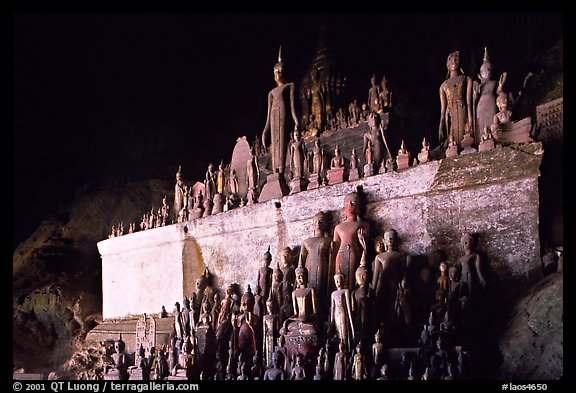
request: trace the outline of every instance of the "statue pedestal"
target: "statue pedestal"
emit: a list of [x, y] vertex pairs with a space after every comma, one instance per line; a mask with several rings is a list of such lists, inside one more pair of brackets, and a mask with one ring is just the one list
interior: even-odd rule
[[307, 190], [315, 189], [318, 188], [321, 183], [320, 175], [317, 173], [311, 173], [309, 176], [309, 183], [307, 187]]
[[364, 177], [374, 176], [374, 165], [372, 164], [367, 164], [363, 166], [364, 172]]
[[446, 148], [446, 153], [445, 153], [447, 158], [454, 158], [459, 156], [458, 149], [457, 145], [449, 145], [447, 149]]
[[281, 198], [289, 194], [290, 192], [283, 175], [284, 174], [274, 173], [267, 176], [267, 180], [263, 188], [259, 198], [259, 202], [263, 202], [274, 199]]
[[293, 355], [298, 354], [302, 355], [305, 360], [310, 359], [315, 356], [318, 344], [318, 340], [315, 327], [309, 323], [293, 322], [299, 325], [290, 332], [284, 332], [286, 353], [289, 359], [291, 359]]
[[348, 180], [350, 181], [359, 179], [359, 173], [358, 168], [351, 168], [350, 171], [349, 175], [349, 179]]
[[430, 158], [429, 157], [429, 151], [423, 151], [418, 154], [418, 159], [419, 163], [424, 163], [428, 162]]
[[293, 179], [290, 183], [290, 195], [299, 192], [306, 190], [307, 183], [306, 179], [302, 178], [296, 178], [298, 179]]
[[531, 119], [532, 118], [528, 117], [521, 120], [514, 122], [510, 124], [502, 125], [493, 131], [493, 138], [500, 144], [522, 143], [526, 142], [530, 142], [533, 140], [530, 138], [531, 124]]
[[463, 155], [477, 152], [477, 150], [472, 146], [474, 142], [473, 137], [469, 134], [465, 134], [462, 141], [462, 148], [463, 148], [460, 154]]
[[490, 139], [480, 142], [479, 147], [479, 152], [487, 151], [491, 150], [495, 148], [494, 140], [493, 139]]
[[336, 169], [331, 169], [327, 171], [328, 183], [330, 185], [343, 182], [345, 181], [344, 176], [345, 168], [334, 168]]
[[409, 156], [408, 154], [405, 154], [397, 156], [396, 160], [397, 164], [397, 170], [400, 170], [405, 169], [409, 167]]

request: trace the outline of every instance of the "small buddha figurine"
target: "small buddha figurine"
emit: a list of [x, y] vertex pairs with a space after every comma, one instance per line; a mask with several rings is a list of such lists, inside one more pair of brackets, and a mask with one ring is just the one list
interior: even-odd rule
[[343, 287], [345, 284], [344, 276], [339, 273], [334, 276], [334, 280], [336, 285], [336, 290], [332, 293], [331, 298], [330, 330], [335, 329], [338, 339], [344, 346], [346, 352], [350, 351], [354, 338], [354, 323], [352, 317], [350, 294], [348, 289]]
[[427, 366], [421, 378], [421, 380], [430, 380], [430, 376], [429, 369]]
[[353, 288], [355, 281], [354, 274], [359, 265], [364, 243], [359, 239], [369, 237], [369, 227], [368, 223], [360, 219], [360, 195], [356, 192], [347, 194], [344, 200], [344, 211], [346, 220], [338, 224], [334, 229], [332, 253], [331, 258], [331, 266], [334, 266], [334, 271], [338, 271], [344, 275], [347, 281], [346, 288]]
[[264, 375], [264, 380], [285, 380], [285, 375], [284, 371], [280, 366], [280, 364], [283, 363], [283, 353], [277, 350], [273, 353], [272, 358], [272, 364], [273, 364], [272, 368], [267, 369]]
[[480, 293], [480, 289], [484, 289], [486, 285], [486, 281], [483, 274], [480, 256], [474, 250], [475, 246], [473, 237], [469, 234], [464, 234], [461, 239], [460, 242], [464, 255], [458, 259], [457, 266], [460, 266], [461, 278], [462, 285], [466, 285], [471, 297], [475, 297]]
[[419, 163], [425, 163], [429, 161], [429, 145], [425, 137], [424, 136], [422, 143], [422, 148], [419, 154], [418, 155], [418, 159]]
[[382, 342], [381, 332], [378, 328], [375, 334], [375, 341], [372, 347], [372, 353], [375, 370], [380, 367], [384, 364], [384, 346]]
[[353, 169], [357, 169], [358, 161], [356, 153], [356, 149], [354, 146], [352, 149], [350, 161], [350, 168]]
[[448, 145], [445, 154], [447, 158], [453, 158], [458, 156], [459, 154], [458, 150], [458, 146], [456, 142], [452, 133], [450, 133], [449, 136], [448, 141]]
[[[282, 269], [281, 271], [278, 262], [273, 274], [273, 278], [272, 287], [270, 292], [272, 299], [276, 305], [275, 308], [279, 313], [282, 308], [284, 298], [283, 283], [283, 276]], [[279, 317], [283, 317], [280, 314]]]
[[333, 371], [333, 380], [346, 380], [347, 361], [347, 357], [344, 344], [340, 341], [339, 348], [339, 352], [335, 354]]
[[352, 366], [352, 379], [357, 380], [362, 380], [366, 379], [366, 373], [364, 361], [364, 357], [361, 351], [361, 343], [358, 343], [353, 357]]
[[308, 273], [306, 268], [301, 264], [296, 270], [296, 279], [297, 287], [292, 293], [292, 299], [294, 315], [285, 321], [282, 329], [281, 334], [288, 334], [294, 331], [301, 335], [311, 335], [317, 333], [314, 325], [317, 315], [316, 299], [314, 289], [308, 287]]
[[325, 235], [327, 224], [327, 218], [325, 213], [321, 211], [313, 217], [314, 236], [307, 239], [302, 243], [300, 255], [300, 259], [308, 269], [309, 277], [309, 286], [315, 289], [317, 297], [322, 306], [328, 299], [329, 270], [330, 256], [332, 242], [330, 238]]
[[381, 99], [380, 95], [381, 91], [379, 86], [376, 81], [376, 76], [374, 73], [371, 79], [371, 86], [369, 90], [369, 94], [368, 99], [369, 107], [371, 112], [381, 112]]
[[410, 362], [410, 366], [409, 368], [407, 380], [416, 380], [415, 372], [414, 363], [413, 361]]
[[356, 149], [354, 146], [352, 149], [350, 160], [349, 176], [349, 180], [355, 180], [359, 178], [358, 163], [358, 159], [356, 153]]
[[237, 331], [235, 337], [237, 339], [235, 348], [238, 353], [243, 353], [245, 359], [252, 359], [256, 353], [257, 345], [258, 328], [259, 324], [259, 318], [253, 314], [253, 309], [255, 301], [249, 285], [248, 286], [247, 291], [241, 296], [241, 313], [236, 322]]
[[221, 194], [223, 194], [225, 189], [225, 173], [223, 165], [223, 161], [220, 162], [217, 174], [216, 173], [217, 179], [217, 184], [216, 182], [217, 188], [217, 192]]
[[254, 357], [253, 361], [253, 365], [250, 371], [251, 373], [252, 380], [261, 380], [263, 379], [264, 371], [262, 367], [262, 358], [260, 354], [260, 351], [257, 351], [256, 355]]
[[352, 300], [351, 304], [352, 308], [352, 313], [354, 317], [354, 326], [357, 333], [356, 335], [361, 338], [366, 337], [370, 324], [370, 318], [373, 313], [373, 298], [374, 300], [373, 290], [369, 285], [369, 272], [366, 266], [366, 262], [365, 251], [363, 253], [360, 264], [355, 274], [357, 288], [352, 293]]
[[439, 289], [443, 291], [447, 294], [449, 290], [449, 286], [450, 282], [449, 278], [447, 274], [447, 263], [444, 261], [442, 261], [439, 267], [440, 275], [437, 280], [437, 289]]
[[239, 374], [236, 380], [250, 380], [251, 378], [250, 367], [248, 363], [244, 361], [242, 361], [239, 365]]
[[298, 354], [296, 356], [295, 365], [292, 369], [290, 380], [302, 380], [306, 379], [306, 372], [302, 364], [302, 355]]
[[292, 143], [289, 148], [290, 166], [293, 175], [293, 179], [299, 179], [304, 177], [305, 161], [307, 154], [305, 143], [302, 139], [299, 131], [296, 129], [293, 134], [294, 138]]
[[338, 143], [335, 148], [335, 156], [332, 158], [330, 167], [331, 169], [335, 169], [344, 168], [345, 166], [345, 160], [343, 156], [341, 156], [341, 152]]
[[265, 312], [265, 308], [264, 299], [262, 295], [262, 290], [260, 286], [261, 285], [257, 285], [255, 291], [254, 300], [255, 298], [254, 310], [254, 314], [261, 318]]
[[376, 379], [379, 380], [391, 380], [391, 378], [389, 372], [389, 368], [387, 364], [384, 364], [381, 369], [381, 376]]
[[218, 320], [216, 334], [217, 340], [221, 346], [223, 344], [230, 338], [230, 336], [232, 329], [231, 320], [233, 305], [233, 301], [232, 297], [233, 293], [233, 286], [228, 286], [226, 290], [226, 296], [221, 303], [220, 312], [218, 316]]
[[408, 326], [412, 324], [412, 293], [411, 289], [408, 285], [406, 278], [403, 278], [398, 285], [395, 304], [395, 322], [399, 324], [404, 324]]
[[398, 239], [398, 235], [394, 228], [385, 232], [383, 237], [377, 237], [376, 243], [383, 242], [383, 246], [386, 251], [377, 255], [374, 261], [374, 269], [372, 285], [374, 289], [375, 301], [379, 306], [377, 307], [379, 315], [376, 315], [378, 323], [381, 321], [392, 322], [394, 313], [394, 299], [396, 299], [398, 285], [405, 276], [410, 259], [407, 254], [397, 249]]
[[271, 295], [266, 303], [267, 310], [267, 314], [263, 316], [263, 349], [266, 367], [272, 367], [272, 356], [275, 350], [274, 346], [279, 335], [280, 323], [279, 317], [277, 313], [278, 309], [276, 304]]
[[264, 254], [263, 261], [262, 259], [262, 264], [258, 271], [258, 276], [257, 280], [258, 284], [262, 289], [262, 295], [266, 300], [269, 296], [269, 294], [272, 284], [273, 269], [269, 267], [272, 259], [272, 256], [270, 252], [270, 246], [268, 246], [268, 250]]
[[474, 82], [473, 87], [473, 95], [476, 111], [476, 126], [474, 129], [474, 138], [477, 145], [480, 141], [480, 137], [479, 133], [484, 131], [484, 129], [492, 124], [494, 115], [498, 112], [496, 102], [499, 87], [501, 88], [496, 81], [491, 79], [492, 75], [492, 65], [490, 61], [487, 48], [485, 46], [483, 62], [478, 76], [479, 80]]
[[496, 102], [499, 112], [494, 115], [492, 124], [490, 127], [491, 131], [494, 132], [503, 127], [510, 125], [512, 116], [512, 111], [508, 109], [508, 95], [502, 91], [498, 96]]
[[116, 380], [129, 380], [128, 367], [128, 363], [127, 356], [125, 352], [125, 344], [120, 335], [119, 339], [114, 343], [114, 347], [115, 353], [112, 354], [112, 366], [107, 366], [105, 372], [107, 379]]
[[185, 370], [185, 374], [187, 379], [192, 379], [194, 373], [195, 357], [192, 353], [192, 345], [189, 336], [186, 341], [183, 345], [183, 352], [179, 355], [178, 368]]
[[319, 174], [323, 171], [324, 161], [324, 152], [322, 148], [320, 146], [320, 140], [316, 139], [314, 143], [313, 154], [313, 166], [312, 164], [313, 172], [311, 172], [315, 174]]
[[166, 357], [166, 355], [165, 348], [162, 348], [158, 353], [155, 365], [155, 378], [158, 380], [162, 380], [166, 378], [170, 375], [170, 371]]
[[448, 72], [448, 77], [441, 85], [439, 91], [441, 106], [441, 110], [439, 128], [439, 141], [443, 143], [446, 138], [446, 134], [453, 135], [459, 145], [464, 135], [466, 124], [471, 128], [473, 124], [472, 109], [472, 80], [469, 76], [464, 75], [460, 66], [460, 55], [459, 51], [455, 51], [448, 56], [446, 65]]
[[175, 303], [175, 308], [173, 312], [174, 320], [174, 327], [176, 332], [176, 336], [180, 339], [183, 337], [184, 333], [184, 327], [182, 323], [182, 318], [179, 301]]
[[282, 287], [283, 291], [282, 309], [282, 314], [286, 317], [291, 316], [294, 312], [292, 302], [292, 291], [293, 293], [296, 278], [294, 266], [292, 264], [292, 251], [288, 246], [282, 250], [280, 257], [281, 268], [283, 275], [283, 283]]
[[313, 378], [313, 380], [323, 380], [323, 373], [322, 366], [319, 364], [318, 364], [315, 369], [315, 374]]

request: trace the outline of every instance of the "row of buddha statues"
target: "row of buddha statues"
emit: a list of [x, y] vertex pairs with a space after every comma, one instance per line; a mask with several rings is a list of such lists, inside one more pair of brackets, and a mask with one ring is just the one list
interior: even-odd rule
[[[472, 377], [473, 370], [465, 369], [475, 355], [479, 321], [483, 319], [486, 286], [485, 263], [475, 248], [474, 237], [466, 233], [461, 237], [462, 256], [456, 261], [423, 259], [399, 250], [399, 234], [391, 228], [375, 238], [373, 263], [368, 263], [370, 224], [359, 216], [362, 210], [360, 193], [352, 192], [344, 198], [345, 220], [334, 227], [332, 236], [326, 236], [329, 218], [322, 211], [313, 216], [314, 234], [303, 241], [297, 254], [290, 248], [283, 249], [274, 270], [270, 250], [265, 252], [255, 278], [255, 292], [249, 284], [243, 294], [237, 284], [229, 285], [222, 296], [207, 268], [196, 282], [195, 291], [180, 304], [176, 302], [173, 314], [174, 327], [169, 347], [164, 346], [152, 361], [144, 362], [145, 354], [140, 355], [132, 369], [141, 369], [133, 375], [159, 379], [398, 379], [452, 379]], [[117, 365], [114, 360], [108, 378], [118, 378]], [[405, 348], [400, 367], [396, 348]]]
[[[412, 155], [403, 140], [396, 156], [392, 154], [385, 136], [392, 100], [392, 94], [385, 75], [379, 85], [374, 74], [371, 80], [367, 103], [360, 111], [356, 100], [349, 104], [348, 117], [342, 108], [335, 113], [341, 128], [350, 127], [365, 119], [370, 128], [363, 136], [362, 154], [353, 149], [345, 158], [337, 144], [332, 155], [324, 150], [316, 133], [309, 128], [303, 134], [298, 126], [298, 117], [295, 111], [294, 84], [285, 82], [283, 71], [284, 66], [280, 53], [274, 69], [274, 77], [277, 87], [270, 91], [268, 98], [268, 115], [261, 142], [253, 143], [246, 164], [246, 195], [239, 195], [239, 180], [234, 169], [220, 163], [218, 170], [209, 164], [201, 190], [196, 190], [183, 179], [181, 166], [177, 172], [172, 213], [165, 200], [156, 212], [154, 208], [148, 213], [144, 214], [139, 224], [130, 223], [128, 233], [204, 217], [258, 202], [261, 194], [268, 183], [278, 183], [278, 194], [268, 195], [265, 200], [323, 186], [403, 169], [441, 157], [455, 158], [462, 154], [494, 149], [496, 143], [505, 143], [530, 141], [531, 124], [529, 118], [513, 123], [510, 106], [515, 100], [503, 90], [507, 75], [505, 71], [496, 83], [492, 78], [492, 65], [485, 47], [483, 63], [476, 81], [462, 73], [459, 50], [450, 54], [446, 63], [448, 74], [440, 89], [441, 114], [438, 130], [443, 154], [432, 154], [430, 144], [424, 137], [420, 153]], [[306, 95], [310, 100], [309, 115], [324, 118], [322, 122], [312, 119], [312, 128], [327, 129], [329, 113], [322, 109], [322, 89], [315, 80], [313, 71], [311, 84]], [[272, 174], [262, 187], [258, 157], [265, 153], [270, 155]], [[125, 234], [123, 222], [111, 228], [110, 238]], [[305, 139], [315, 136], [312, 151], [307, 150]], [[288, 179], [289, 185], [281, 186]]]

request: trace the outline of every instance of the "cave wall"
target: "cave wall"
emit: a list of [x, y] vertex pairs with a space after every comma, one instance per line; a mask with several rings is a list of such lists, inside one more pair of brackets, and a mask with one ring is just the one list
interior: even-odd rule
[[190, 294], [194, 279], [201, 274], [205, 266], [215, 275], [216, 285], [220, 287], [236, 282], [244, 288], [249, 284], [254, 287], [258, 270], [265, 250], [270, 246], [274, 266], [279, 259], [279, 252], [285, 247], [295, 248], [313, 233], [311, 217], [321, 209], [333, 217], [332, 229], [343, 218], [343, 200], [345, 195], [361, 186], [367, 202], [365, 216], [371, 225], [369, 249], [373, 250], [373, 238], [391, 227], [398, 231], [402, 250], [412, 254], [423, 254], [439, 247], [447, 253], [449, 262], [455, 262], [460, 254], [459, 240], [464, 231], [478, 235], [480, 249], [487, 258], [486, 265], [500, 281], [528, 281], [537, 277], [540, 267], [538, 223], [538, 181], [541, 158], [540, 144], [532, 144], [521, 148], [500, 147], [491, 151], [428, 162], [400, 172], [388, 173], [299, 193], [279, 199], [240, 208], [212, 216], [101, 241], [97, 244], [102, 257], [103, 303], [103, 318], [115, 318], [135, 314], [158, 312], [163, 304], [170, 311], [175, 302]]

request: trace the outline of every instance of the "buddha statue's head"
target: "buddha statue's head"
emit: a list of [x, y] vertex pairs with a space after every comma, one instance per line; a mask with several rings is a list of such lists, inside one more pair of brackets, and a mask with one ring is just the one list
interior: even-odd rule
[[272, 259], [272, 256], [270, 252], [270, 246], [268, 246], [268, 250], [264, 253], [264, 256], [262, 262], [262, 267], [269, 267], [270, 264]]
[[302, 265], [300, 265], [295, 271], [296, 278], [296, 282], [298, 286], [306, 286], [308, 282], [308, 272], [307, 268]]
[[460, 68], [460, 56], [459, 51], [455, 51], [455, 52], [450, 53], [447, 59], [446, 68], [447, 66], [448, 71], [458, 71]]
[[466, 233], [461, 237], [460, 242], [463, 251], [467, 254], [472, 252], [474, 248], [474, 240], [472, 236], [470, 234]]
[[359, 210], [359, 196], [357, 192], [352, 192], [345, 196], [344, 204], [344, 208], [345, 214], [348, 219], [354, 219], [358, 216]]
[[384, 243], [386, 251], [392, 251], [395, 249], [397, 242], [398, 236], [397, 232], [393, 229], [386, 231], [384, 235]]
[[481, 67], [480, 68], [480, 74], [481, 78], [485, 79], [489, 79], [491, 77], [492, 69], [492, 65], [489, 59], [488, 52], [487, 48], [485, 46], [484, 54], [483, 63]]

